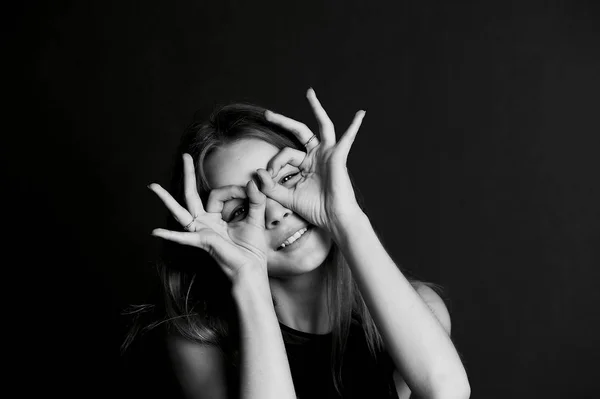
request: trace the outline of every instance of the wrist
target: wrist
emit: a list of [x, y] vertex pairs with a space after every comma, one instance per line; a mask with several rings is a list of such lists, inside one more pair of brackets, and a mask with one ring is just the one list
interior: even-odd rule
[[268, 277], [266, 271], [250, 268], [246, 268], [239, 272], [235, 279], [233, 279], [231, 288], [234, 299], [238, 305], [250, 302], [258, 302], [272, 303], [271, 292]]
[[339, 244], [343, 243], [348, 237], [348, 232], [360, 231], [367, 227], [370, 227], [370, 222], [368, 216], [357, 206], [355, 209], [341, 213], [337, 213], [335, 217], [332, 220], [330, 231], [335, 242]]

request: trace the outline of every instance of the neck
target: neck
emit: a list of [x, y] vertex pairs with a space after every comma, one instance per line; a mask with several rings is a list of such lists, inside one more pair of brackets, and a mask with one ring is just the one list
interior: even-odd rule
[[280, 322], [289, 327], [304, 332], [318, 334], [324, 334], [331, 331], [328, 308], [326, 284], [325, 279], [326, 265], [324, 264], [310, 272], [300, 275], [281, 278], [270, 278], [271, 291], [276, 303], [275, 311]]

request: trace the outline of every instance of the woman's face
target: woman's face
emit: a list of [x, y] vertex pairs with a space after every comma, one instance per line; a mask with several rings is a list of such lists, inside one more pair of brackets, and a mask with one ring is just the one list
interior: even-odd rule
[[[309, 224], [299, 216], [279, 203], [267, 197], [265, 215], [265, 237], [268, 244], [267, 253], [269, 275], [273, 277], [283, 277], [297, 275], [309, 272], [319, 267], [328, 255], [332, 243], [330, 236], [326, 231]], [[258, 168], [266, 169], [268, 161], [278, 153], [279, 149], [271, 144], [257, 138], [247, 138], [213, 151], [205, 160], [204, 164], [205, 172], [209, 185], [213, 188], [234, 185], [245, 187]], [[246, 215], [246, 202], [242, 199], [235, 199], [225, 202], [222, 217], [227, 223], [242, 220]], [[290, 187], [297, 181], [298, 168], [286, 164], [277, 177], [278, 183]], [[281, 244], [296, 233], [305, 228], [309, 228], [301, 237], [291, 244], [281, 248]]]

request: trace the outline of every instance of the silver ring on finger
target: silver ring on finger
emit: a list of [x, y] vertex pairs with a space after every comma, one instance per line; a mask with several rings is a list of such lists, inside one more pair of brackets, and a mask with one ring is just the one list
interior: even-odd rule
[[194, 232], [196, 231], [195, 228], [192, 230], [190, 230], [190, 226], [194, 223], [197, 217], [197, 216], [198, 215], [194, 216], [192, 220], [185, 226], [184, 227], [185, 230]]
[[316, 136], [314, 133], [304, 144], [305, 147], [308, 147], [309, 143], [311, 143], [316, 137]]

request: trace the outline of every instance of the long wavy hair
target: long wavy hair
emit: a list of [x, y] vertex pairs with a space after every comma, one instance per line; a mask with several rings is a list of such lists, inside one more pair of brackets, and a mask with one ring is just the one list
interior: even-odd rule
[[[219, 267], [205, 251], [163, 240], [163, 255], [157, 266], [162, 283], [164, 302], [160, 305], [164, 317], [141, 329], [146, 330], [165, 323], [169, 330], [197, 343], [220, 346], [233, 368], [237, 368], [239, 359], [238, 336], [239, 330], [236, 306], [230, 293], [231, 282]], [[207, 120], [192, 123], [185, 129], [174, 161], [170, 192], [180, 204], [184, 204], [183, 170], [182, 153], [188, 153], [193, 157], [200, 197], [205, 204], [211, 189], [208, 183], [203, 165], [206, 158], [216, 149], [242, 139], [253, 138], [263, 140], [280, 149], [290, 147], [305, 151], [304, 147], [292, 133], [266, 120], [263, 107], [246, 103], [230, 103], [216, 108]], [[382, 338], [370, 314], [346, 261], [334, 242], [325, 261], [325, 279], [332, 332], [331, 369], [334, 385], [340, 393], [342, 359], [352, 322], [359, 322], [372, 355], [377, 357], [383, 350]], [[139, 325], [131, 330], [121, 349], [128, 346], [140, 329]], [[171, 230], [184, 230], [170, 215], [166, 227]], [[137, 314], [147, 309], [142, 306], [129, 308], [128, 314]], [[353, 182], [354, 190], [359, 204], [364, 211], [363, 201]], [[421, 281], [409, 279], [415, 288]]]

